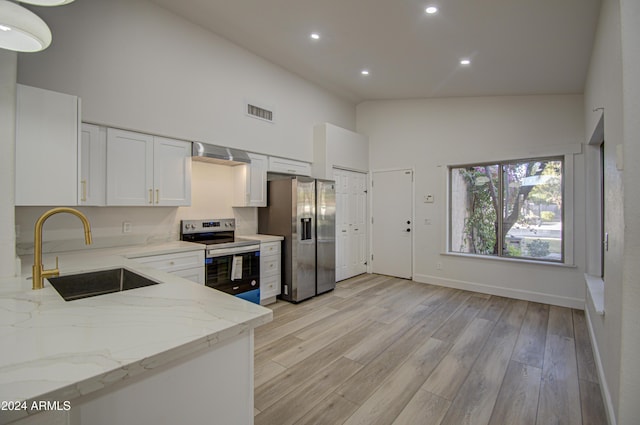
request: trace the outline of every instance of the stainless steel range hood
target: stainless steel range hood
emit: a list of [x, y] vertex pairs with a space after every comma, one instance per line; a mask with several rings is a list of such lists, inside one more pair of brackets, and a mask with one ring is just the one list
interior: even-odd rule
[[198, 142], [193, 142], [192, 149], [192, 159], [194, 160], [219, 164], [232, 166], [237, 165], [247, 164], [251, 163], [251, 160], [247, 153], [243, 151], [231, 148], [214, 145]]

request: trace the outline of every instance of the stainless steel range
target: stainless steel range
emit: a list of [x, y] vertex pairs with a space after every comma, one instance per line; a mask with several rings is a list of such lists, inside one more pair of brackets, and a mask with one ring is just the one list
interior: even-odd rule
[[235, 219], [231, 218], [223, 219], [189, 220], [181, 220], [181, 240], [208, 245], [205, 252], [205, 285], [259, 304], [260, 244], [254, 241], [239, 241], [235, 239]]

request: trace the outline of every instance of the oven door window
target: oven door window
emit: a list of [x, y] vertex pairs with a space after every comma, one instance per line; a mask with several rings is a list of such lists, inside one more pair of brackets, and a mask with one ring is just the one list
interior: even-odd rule
[[[206, 258], [206, 286], [212, 287], [230, 293], [238, 293], [257, 288], [259, 281], [259, 265], [260, 261], [259, 251], [211, 258]], [[234, 257], [242, 257], [242, 268], [241, 278], [232, 280], [232, 276]]]

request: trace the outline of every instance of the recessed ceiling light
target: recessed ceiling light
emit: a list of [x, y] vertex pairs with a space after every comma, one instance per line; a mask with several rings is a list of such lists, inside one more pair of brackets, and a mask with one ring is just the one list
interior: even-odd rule
[[310, 36], [312, 39], [316, 40], [320, 39], [320, 35], [319, 34], [314, 32], [315, 33], [311, 33]]
[[363, 75], [369, 75], [369, 70], [365, 70], [367, 69], [361, 71], [362, 76]]
[[465, 66], [470, 65], [471, 61], [468, 59], [461, 59], [460, 62], [460, 64]]
[[435, 6], [430, 6], [425, 9], [425, 10], [427, 14], [434, 14], [438, 12], [438, 8]]

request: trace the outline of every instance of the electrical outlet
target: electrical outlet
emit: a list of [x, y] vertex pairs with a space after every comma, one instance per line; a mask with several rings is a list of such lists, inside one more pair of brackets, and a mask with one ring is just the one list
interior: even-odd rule
[[122, 233], [131, 233], [131, 222], [126, 222], [126, 221], [122, 223]]
[[442, 270], [443, 266], [442, 261], [441, 263], [440, 261], [436, 263], [436, 269], [438, 270]]
[[433, 203], [434, 201], [434, 196], [432, 194], [428, 194], [424, 196], [424, 203]]

